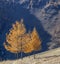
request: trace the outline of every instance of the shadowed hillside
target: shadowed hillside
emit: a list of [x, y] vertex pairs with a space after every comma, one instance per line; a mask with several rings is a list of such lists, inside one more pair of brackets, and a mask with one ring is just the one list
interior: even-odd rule
[[[35, 26], [36, 28], [38, 33], [40, 38], [41, 38], [42, 42], [42, 50], [36, 51], [38, 52], [33, 52], [29, 54], [24, 54], [23, 52], [23, 58], [25, 56], [32, 55], [33, 54], [42, 52], [47, 50], [47, 45], [46, 45], [49, 41], [50, 43], [50, 40], [51, 36], [46, 32], [48, 31], [45, 31], [40, 21], [40, 20], [37, 19], [34, 15], [30, 14], [29, 10], [27, 10], [24, 8], [23, 8], [18, 4], [16, 5], [15, 3], [14, 6], [11, 2], [10, 4], [6, 3], [5, 5], [4, 3], [2, 7], [0, 7], [0, 38], [1, 36], [0, 41], [0, 52], [1, 50], [0, 55], [1, 60], [12, 60], [16, 59], [16, 55], [9, 52], [5, 50], [4, 46], [3, 45], [3, 44], [6, 39], [6, 33], [9, 33], [9, 29], [13, 26], [11, 25], [17, 21], [15, 20], [20, 20], [22, 17], [24, 19], [24, 23], [28, 33], [28, 30], [32, 31]], [[20, 58], [21, 57], [19, 52], [18, 58]]]

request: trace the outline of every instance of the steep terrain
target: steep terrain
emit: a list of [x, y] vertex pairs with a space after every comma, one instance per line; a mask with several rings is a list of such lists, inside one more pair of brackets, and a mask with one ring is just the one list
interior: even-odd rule
[[[28, 33], [28, 30], [31, 30], [32, 32], [33, 27], [37, 27], [36, 28], [38, 32], [40, 37], [41, 37], [42, 43], [42, 51], [46, 51], [46, 50], [60, 47], [60, 0], [0, 0], [0, 52], [1, 50], [0, 55], [0, 57], [6, 60], [8, 59], [12, 59], [11, 58], [12, 55], [14, 60], [15, 59], [14, 54], [10, 54], [12, 53], [6, 51], [3, 46], [3, 44], [6, 38], [6, 33], [8, 33], [10, 28], [11, 28], [13, 23], [15, 23], [16, 20], [21, 20], [19, 19], [23, 18], [25, 22], [24, 23], [26, 27]], [[40, 51], [39, 52], [40, 54]]]
[[50, 49], [58, 47], [60, 47], [60, 27], [59, 29], [60, 25], [60, 0], [59, 2], [55, 2], [51, 3], [45, 5], [44, 8], [40, 9], [39, 10], [34, 12], [34, 15], [40, 20], [41, 20], [42, 25], [43, 25], [45, 30], [48, 31], [49, 35], [50, 33], [52, 37], [51, 40], [52, 41], [48, 44], [49, 48]]
[[[0, 6], [1, 4], [0, 8], [4, 8], [5, 10], [4, 6], [6, 6], [10, 4], [13, 4], [13, 6], [17, 6], [19, 4], [21, 7], [26, 9], [30, 11], [28, 12], [35, 16], [39, 21], [40, 19], [41, 24], [43, 25], [44, 29], [45, 30], [52, 36], [51, 40], [52, 41], [48, 43], [50, 44], [47, 44], [49, 49], [55, 48], [60, 46], [60, 42], [59, 44], [60, 40], [60, 27], [59, 29], [60, 25], [60, 0], [1, 0], [1, 2]], [[3, 6], [3, 1], [5, 3]], [[4, 23], [3, 20], [2, 22]], [[1, 25], [0, 28], [1, 30]], [[59, 37], [58, 35], [59, 33]], [[12, 12], [13, 12], [13, 11], [12, 10]]]

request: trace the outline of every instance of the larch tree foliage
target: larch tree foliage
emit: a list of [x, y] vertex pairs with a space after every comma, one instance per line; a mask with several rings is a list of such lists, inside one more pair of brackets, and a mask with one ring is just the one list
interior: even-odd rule
[[40, 48], [41, 50], [41, 39], [39, 37], [35, 27], [34, 28], [31, 34], [32, 40], [31, 41], [35, 51], [39, 50]]
[[9, 34], [6, 34], [6, 42], [4, 43], [4, 47], [9, 51], [13, 53], [17, 53], [23, 51], [21, 49], [21, 45], [22, 39], [21, 39], [23, 34], [27, 31], [26, 30], [24, 27], [22, 19], [21, 22], [16, 21], [15, 25], [14, 23], [11, 29], [10, 30]]
[[32, 32], [28, 32], [27, 34], [26, 29], [23, 23], [23, 18], [20, 22], [16, 21], [16, 23], [12, 25], [12, 28], [10, 29], [8, 34], [6, 34], [6, 41], [4, 42], [4, 46], [6, 50], [11, 52], [14, 53], [21, 53], [19, 52], [29, 53], [33, 51], [37, 51], [37, 50], [41, 49], [41, 41], [36, 30], [36, 28], [34, 28]]

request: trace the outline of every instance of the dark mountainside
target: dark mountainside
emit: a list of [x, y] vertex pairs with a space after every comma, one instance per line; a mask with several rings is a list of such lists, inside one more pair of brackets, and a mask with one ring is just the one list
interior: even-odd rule
[[[0, 58], [2, 58], [2, 60], [12, 60], [17, 59], [16, 56], [16, 54], [13, 54], [5, 50], [3, 44], [6, 39], [6, 33], [9, 33], [9, 29], [13, 26], [11, 25], [17, 21], [15, 20], [19, 20], [19, 22], [22, 17], [24, 19], [24, 23], [28, 33], [28, 30], [31, 30], [32, 32], [33, 27], [37, 27], [36, 28], [40, 37], [42, 41], [42, 50], [37, 51], [35, 52], [33, 51], [32, 53], [26, 54], [23, 53], [23, 57], [37, 53], [39, 53], [45, 51], [49, 49], [55, 48], [60, 46], [60, 30], [59, 28], [56, 32], [57, 27], [58, 29], [60, 25], [60, 21], [59, 17], [60, 19], [60, 13], [59, 15], [60, 11], [59, 13], [60, 9], [60, 4], [58, 3], [57, 2], [57, 6], [51, 5], [51, 2], [49, 5], [49, 0], [46, 0], [44, 3], [44, 0], [38, 0], [34, 2], [34, 0], [32, 0], [32, 2], [29, 0], [24, 0], [24, 2], [21, 2], [21, 0], [20, 1], [19, 3], [19, 0], [17, 1], [15, 0], [13, 3], [12, 0], [9, 0], [8, 2], [5, 0], [4, 1], [2, 0], [0, 2], [0, 38], [1, 36], [0, 41], [0, 52], [1, 50], [0, 54]], [[18, 59], [21, 57], [19, 53], [19, 57]], [[32, 3], [33, 5], [33, 6], [31, 5]], [[58, 36], [59, 34], [59, 38]]]

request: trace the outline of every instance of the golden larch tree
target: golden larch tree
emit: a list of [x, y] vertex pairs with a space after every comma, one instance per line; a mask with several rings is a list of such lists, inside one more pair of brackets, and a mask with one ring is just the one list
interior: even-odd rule
[[16, 21], [15, 25], [14, 23], [11, 29], [10, 30], [9, 34], [6, 34], [6, 42], [4, 43], [4, 47], [9, 51], [13, 53], [21, 52], [22, 51], [21, 48], [22, 36], [26, 31], [26, 28], [25, 30], [24, 26], [22, 19], [21, 22]]
[[20, 22], [16, 21], [16, 23], [12, 25], [12, 28], [10, 29], [8, 34], [6, 34], [6, 42], [4, 42], [4, 45], [5, 49], [13, 53], [21, 53], [19, 52], [29, 53], [33, 51], [37, 51], [37, 50], [41, 49], [41, 41], [36, 30], [36, 28], [34, 28], [32, 32], [27, 33], [25, 27], [23, 23], [23, 18]]
[[35, 26], [31, 34], [32, 40], [31, 39], [32, 43], [33, 46], [35, 51], [39, 50], [40, 48], [41, 50], [41, 39], [40, 39], [36, 29]]

